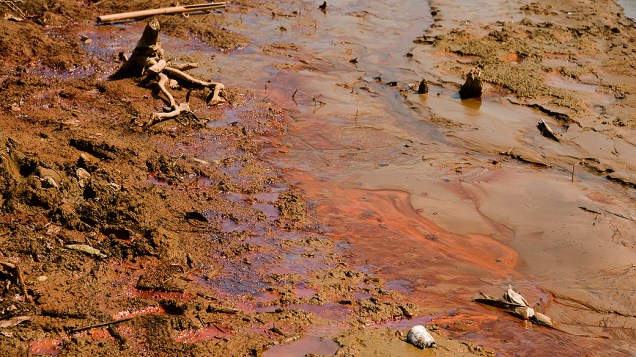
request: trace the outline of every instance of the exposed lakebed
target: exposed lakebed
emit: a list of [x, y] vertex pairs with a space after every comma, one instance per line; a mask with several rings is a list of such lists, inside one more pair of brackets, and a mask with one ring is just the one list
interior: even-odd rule
[[[75, 146], [105, 155], [94, 174], [95, 197], [114, 189], [112, 209], [95, 202], [104, 217], [82, 210], [78, 217], [100, 229], [88, 235], [66, 223], [73, 211], [66, 207], [51, 218], [25, 219], [24, 225], [42, 233], [47, 248], [69, 241], [96, 245], [112, 257], [104, 264], [54, 248], [11, 250], [21, 252], [32, 294], [42, 296], [37, 307], [50, 312], [32, 325], [13, 331], [30, 344], [30, 353], [57, 354], [102, 348], [136, 352], [290, 355], [318, 354], [419, 355], [421, 351], [405, 343], [397, 333], [419, 323], [434, 326], [440, 354], [580, 354], [628, 355], [634, 352], [635, 213], [636, 123], [633, 114], [636, 79], [632, 59], [635, 28], [614, 2], [574, 2], [432, 1], [411, 0], [404, 2], [330, 2], [323, 11], [313, 2], [293, 1], [270, 4], [233, 3], [223, 12], [169, 20], [161, 45], [180, 62], [200, 62], [196, 75], [224, 82], [230, 103], [210, 109], [195, 95], [192, 105], [199, 116], [211, 119], [205, 128], [184, 128], [168, 121], [144, 133], [126, 129], [137, 118], [161, 106], [161, 98], [131, 81], [99, 83], [119, 65], [113, 59], [118, 51], [131, 51], [145, 23], [75, 27], [93, 41], [82, 45], [94, 66], [71, 71], [30, 66], [29, 75], [68, 82], [80, 93], [98, 83], [89, 95], [24, 88], [20, 95], [27, 97], [21, 113], [11, 111], [6, 134], [22, 142], [27, 154], [39, 150], [41, 163], [69, 171], [77, 151], [55, 152], [71, 135], [111, 144]], [[538, 310], [554, 318], [558, 329], [534, 326], [471, 301], [482, 293], [498, 296], [511, 283]], [[481, 99], [462, 100], [456, 95], [464, 73], [474, 66], [482, 66], [488, 84]], [[114, 330], [103, 328], [66, 337], [62, 330], [108, 319], [134, 318]], [[206, 32], [185, 41], [180, 25], [203, 30], [211, 20], [229, 34], [230, 46]], [[559, 142], [543, 136], [536, 124], [544, 120], [559, 134]], [[412, 89], [423, 77], [429, 81], [429, 94], [416, 94]], [[37, 126], [42, 147], [30, 138], [26, 125]], [[72, 191], [65, 194], [78, 202], [95, 198]], [[83, 301], [81, 318], [67, 292]], [[22, 343], [6, 336], [8, 348], [22, 349]], [[136, 216], [120, 218], [129, 208]], [[36, 282], [35, 277], [46, 274], [48, 280]], [[57, 208], [54, 198], [42, 201]]]

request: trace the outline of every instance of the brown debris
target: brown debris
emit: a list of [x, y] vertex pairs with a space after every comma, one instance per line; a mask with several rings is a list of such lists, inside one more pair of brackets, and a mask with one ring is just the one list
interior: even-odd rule
[[0, 262], [0, 265], [5, 269], [9, 270], [12, 274], [24, 297], [26, 302], [33, 303], [32, 298], [28, 294], [24, 281], [23, 277], [22, 272], [19, 265], [8, 262]]
[[428, 83], [426, 79], [422, 79], [419, 84], [417, 92], [419, 94], [424, 94], [428, 93], [429, 89], [428, 87]]
[[197, 67], [198, 64], [173, 65], [164, 59], [164, 53], [159, 39], [160, 25], [157, 19], [153, 18], [147, 25], [131, 56], [110, 79], [116, 79], [145, 76], [144, 81], [149, 82], [155, 80], [160, 91], [167, 99], [169, 105], [164, 112], [154, 113], [143, 126], [148, 126], [161, 121], [177, 117], [183, 114], [193, 115], [187, 102], [178, 104], [166, 87], [173, 79], [185, 87], [198, 89], [209, 88], [212, 92], [207, 99], [208, 104], [214, 105], [224, 101], [220, 94], [225, 85], [217, 82], [200, 80], [185, 73], [184, 70]]
[[459, 92], [461, 99], [476, 98], [481, 97], [483, 89], [482, 77], [482, 73], [479, 68], [475, 67], [468, 72], [465, 83], [461, 87]]
[[547, 123], [542, 119], [541, 118], [541, 122], [538, 123], [537, 126], [543, 136], [550, 139], [560, 142], [560, 140], [558, 136], [557, 135]]
[[522, 295], [515, 291], [509, 285], [509, 289], [503, 294], [503, 300], [492, 297], [481, 293], [482, 298], [473, 299], [474, 301], [482, 304], [492, 306], [521, 319], [530, 321], [536, 324], [548, 327], [554, 327], [554, 324], [550, 318], [543, 314], [536, 312], [531, 308], [526, 300]]

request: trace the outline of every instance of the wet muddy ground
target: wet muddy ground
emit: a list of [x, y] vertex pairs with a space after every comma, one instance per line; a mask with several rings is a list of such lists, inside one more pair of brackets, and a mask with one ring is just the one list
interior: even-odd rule
[[[326, 9], [311, 1], [258, 2], [238, 1], [210, 14], [160, 17], [162, 46], [171, 62], [198, 62], [194, 76], [225, 83], [224, 104], [206, 105], [207, 90], [173, 90], [177, 102], [188, 101], [195, 115], [141, 127], [166, 101], [155, 85], [134, 79], [107, 80], [121, 64], [119, 52], [130, 54], [142, 32], [146, 21], [95, 26], [96, 15], [171, 5], [163, 2], [25, 2], [0, 4], [0, 88], [3, 100], [0, 135], [0, 258], [3, 287], [0, 303], [0, 347], [3, 355], [254, 355], [277, 356], [331, 355], [347, 356], [484, 355], [629, 355], [636, 353], [635, 284], [636, 175], [634, 24], [614, 2], [482, 1], [328, 2]], [[471, 301], [482, 292], [499, 297], [511, 283], [535, 309], [553, 318], [556, 329], [537, 326]], [[480, 99], [461, 100], [457, 93], [465, 74], [473, 67], [481, 68], [487, 88]], [[425, 353], [404, 341], [407, 330], [415, 324], [428, 325], [439, 346]], [[556, 131], [556, 138], [545, 137], [536, 125], [543, 120]], [[413, 90], [422, 78], [429, 80], [429, 94], [418, 94]]]

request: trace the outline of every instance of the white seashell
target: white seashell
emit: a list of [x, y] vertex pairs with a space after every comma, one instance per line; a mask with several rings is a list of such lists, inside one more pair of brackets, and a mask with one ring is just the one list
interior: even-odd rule
[[549, 327], [554, 327], [554, 324], [550, 317], [541, 313], [535, 312], [533, 317], [532, 315], [532, 322], [533, 322], [537, 324]]
[[522, 318], [527, 320], [528, 319], [532, 318], [535, 314], [534, 310], [532, 308], [525, 306], [514, 307], [514, 312], [520, 316]]
[[509, 288], [504, 295], [504, 300], [505, 300], [510, 303], [517, 304], [517, 305], [529, 307], [529, 305], [526, 300], [522, 295], [518, 293], [513, 290], [510, 284], [509, 283]]
[[420, 325], [415, 325], [417, 326], [412, 327], [407, 336], [407, 341], [415, 346], [423, 349], [433, 347], [435, 347], [436, 343], [433, 338], [424, 326]]

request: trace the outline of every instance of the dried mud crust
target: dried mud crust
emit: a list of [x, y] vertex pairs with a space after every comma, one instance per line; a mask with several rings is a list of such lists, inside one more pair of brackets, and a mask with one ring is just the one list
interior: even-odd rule
[[[270, 345], [290, 342], [302, 336], [309, 326], [333, 324], [304, 306], [325, 306], [344, 312], [343, 323], [355, 326], [410, 316], [416, 311], [400, 294], [383, 290], [383, 282], [340, 261], [339, 250], [323, 234], [300, 188], [292, 186], [265, 158], [279, 152], [284, 120], [281, 109], [241, 88], [226, 88], [226, 104], [207, 108], [204, 94], [190, 98], [202, 122], [192, 126], [169, 120], [142, 131], [137, 124], [163, 104], [161, 100], [133, 80], [108, 81], [98, 74], [81, 77], [42, 76], [43, 69], [110, 68], [113, 66], [87, 54], [78, 44], [80, 27], [92, 22], [96, 14], [172, 5], [165, 2], [105, 2], [85, 4], [61, 1], [56, 7], [37, 1], [24, 1], [22, 9], [27, 16], [21, 23], [0, 19], [3, 41], [0, 86], [5, 99], [0, 115], [0, 261], [19, 266], [22, 276], [9, 269], [0, 269], [0, 275], [6, 283], [0, 295], [0, 320], [25, 316], [25, 321], [1, 330], [0, 354], [127, 355], [142, 353], [157, 355], [258, 355]], [[202, 21], [167, 20], [168, 32], [184, 36], [194, 35], [219, 48], [242, 47], [247, 39]], [[228, 125], [205, 125], [205, 122], [228, 121], [226, 109], [241, 109]], [[246, 11], [252, 4], [247, 1], [228, 11]], [[12, 11], [0, 5], [2, 16]]]

